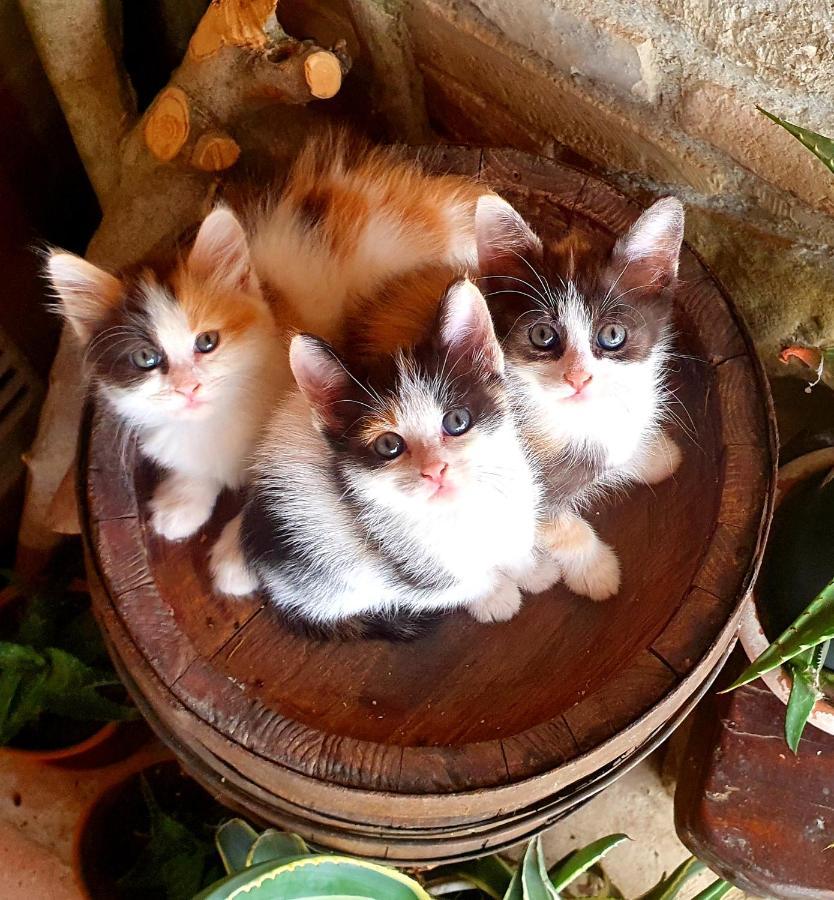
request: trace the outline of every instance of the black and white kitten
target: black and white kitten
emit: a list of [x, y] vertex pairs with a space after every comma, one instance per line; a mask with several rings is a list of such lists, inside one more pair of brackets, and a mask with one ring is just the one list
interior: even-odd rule
[[513, 617], [522, 602], [518, 587], [539, 592], [557, 580], [560, 572], [549, 557], [538, 557], [535, 548], [541, 490], [513, 424], [504, 375], [504, 361], [484, 298], [469, 280], [453, 283], [441, 302], [433, 335], [413, 349], [390, 355], [371, 368], [347, 365], [323, 339], [299, 334], [291, 342], [290, 363], [299, 389], [276, 412], [259, 449], [242, 516], [230, 523], [212, 554], [212, 567], [218, 589], [228, 593], [246, 593], [259, 586], [291, 618], [326, 629], [349, 622], [368, 634], [373, 624], [464, 607], [479, 621], [499, 621]]

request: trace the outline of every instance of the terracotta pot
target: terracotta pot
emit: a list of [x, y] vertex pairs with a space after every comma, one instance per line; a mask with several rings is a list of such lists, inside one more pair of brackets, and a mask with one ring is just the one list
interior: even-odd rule
[[[144, 721], [129, 722], [106, 722], [86, 737], [69, 745], [46, 749], [32, 749], [10, 746], [0, 747], [0, 753], [66, 768], [92, 768], [110, 764], [125, 758], [149, 739], [151, 733]], [[0, 591], [0, 617], [5, 614], [14, 615], [15, 606], [22, 599], [15, 586], [8, 586]]]
[[214, 813], [220, 821], [221, 809], [214, 799], [184, 772], [176, 760], [164, 759], [152, 762], [143, 756], [133, 766], [128, 765], [121, 780], [107, 786], [89, 805], [79, 820], [73, 840], [72, 863], [75, 880], [80, 891], [91, 900], [103, 897], [116, 900], [123, 894], [118, 882], [132, 867], [145, 847], [148, 826], [147, 807], [141, 790], [140, 777], [144, 775], [157, 801], [170, 805], [174, 797], [178, 808], [187, 808], [198, 816], [203, 815], [209, 820]]
[[[793, 488], [806, 479], [820, 472], [834, 467], [834, 448], [825, 448], [804, 455], [783, 466], [779, 472], [776, 499], [777, 506]], [[748, 658], [753, 661], [764, 652], [771, 643], [766, 634], [760, 618], [754, 591], [745, 604], [739, 626], [739, 639]], [[787, 705], [793, 681], [788, 671], [781, 667], [762, 676], [762, 679], [775, 696]], [[826, 733], [834, 735], [834, 703], [828, 699], [817, 700], [808, 722]]]

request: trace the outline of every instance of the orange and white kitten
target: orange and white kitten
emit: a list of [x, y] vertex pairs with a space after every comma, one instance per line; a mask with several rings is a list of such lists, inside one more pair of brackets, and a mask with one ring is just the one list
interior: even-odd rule
[[475, 205], [484, 189], [471, 179], [459, 176], [428, 176], [414, 163], [403, 161], [390, 149], [370, 147], [340, 131], [314, 138], [300, 153], [277, 200], [264, 203], [251, 220], [253, 263], [269, 300], [285, 327], [311, 332], [328, 341], [339, 340], [354, 297], [369, 297], [388, 279], [427, 265], [445, 265], [457, 271], [476, 268]]
[[112, 274], [72, 254], [56, 250], [49, 254], [45, 268], [57, 298], [57, 307], [84, 345], [84, 359], [98, 396], [111, 407], [129, 432], [135, 432], [141, 452], [167, 472], [151, 498], [151, 524], [156, 532], [172, 541], [190, 536], [206, 522], [222, 489], [241, 485], [253, 443], [284, 377], [286, 356], [252, 268], [246, 235], [233, 213], [220, 206], [205, 218], [189, 253], [164, 264], [139, 266], [128, 272]]

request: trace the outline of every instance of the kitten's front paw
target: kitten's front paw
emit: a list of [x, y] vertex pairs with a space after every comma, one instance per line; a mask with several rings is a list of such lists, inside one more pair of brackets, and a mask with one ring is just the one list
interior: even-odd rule
[[669, 438], [662, 437], [655, 442], [642, 466], [641, 475], [641, 480], [648, 485], [658, 484], [670, 477], [676, 472], [682, 462], [682, 451], [676, 442]]
[[575, 593], [597, 601], [601, 601], [609, 598], [618, 592], [621, 580], [619, 559], [612, 547], [600, 541], [596, 547], [593, 554], [583, 561], [581, 565], [566, 566], [564, 580], [567, 586]]
[[236, 596], [241, 596], [251, 593], [258, 588], [257, 580], [246, 564], [239, 540], [239, 516], [226, 525], [210, 553], [209, 566], [215, 592]]
[[158, 486], [149, 505], [151, 512], [151, 526], [156, 533], [169, 540], [174, 541], [188, 537], [198, 530], [209, 518], [213, 509], [217, 494], [215, 487], [174, 476], [170, 476]]
[[524, 591], [531, 594], [538, 594], [546, 591], [562, 579], [563, 573], [561, 566], [549, 555], [543, 554], [538, 560], [534, 568], [519, 579], [519, 587]]
[[500, 585], [493, 594], [470, 605], [469, 610], [471, 615], [478, 621], [484, 623], [500, 622], [509, 620], [520, 610], [522, 599], [519, 589], [513, 583], [507, 582]]

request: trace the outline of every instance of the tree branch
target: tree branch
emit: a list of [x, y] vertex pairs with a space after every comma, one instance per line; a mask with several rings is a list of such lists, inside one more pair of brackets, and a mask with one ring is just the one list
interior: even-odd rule
[[425, 143], [431, 136], [423, 89], [422, 77], [415, 63], [409, 30], [404, 18], [405, 0], [347, 0], [351, 18], [364, 55], [372, 67], [378, 105], [394, 134], [399, 138], [414, 144]]
[[120, 39], [107, 14], [107, 4], [102, 0], [20, 0], [20, 4], [41, 61], [67, 121], [81, 159], [102, 207], [119, 179], [119, 142], [135, 122], [136, 114], [135, 98], [127, 76], [117, 57]]

